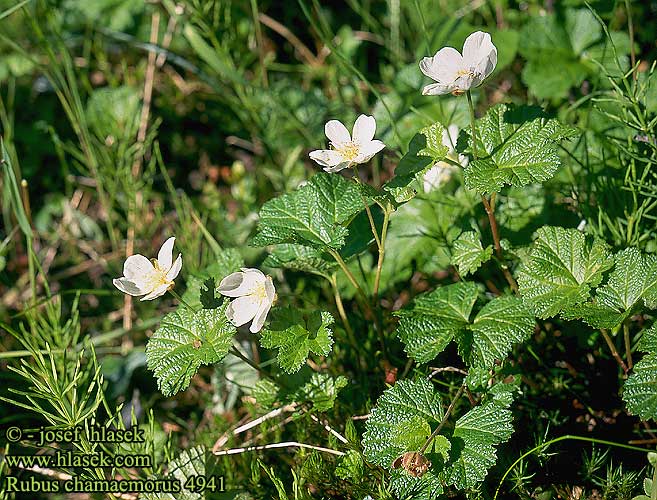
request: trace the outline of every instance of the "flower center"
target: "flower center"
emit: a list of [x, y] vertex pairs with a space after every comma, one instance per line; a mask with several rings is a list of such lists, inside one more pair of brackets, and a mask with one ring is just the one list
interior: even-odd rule
[[267, 294], [265, 284], [264, 282], [255, 286], [253, 290], [252, 295], [256, 298], [261, 301], [267, 298]]
[[173, 282], [167, 279], [167, 272], [161, 268], [160, 268], [159, 264], [157, 260], [154, 259], [151, 261], [154, 267], [155, 271], [152, 275], [150, 280], [149, 280], [152, 285], [153, 289], [161, 285], [166, 284], [173, 284]]
[[360, 151], [360, 145], [356, 143], [352, 142], [348, 142], [340, 145], [340, 147], [336, 149], [342, 156], [345, 160], [351, 161], [355, 160], [358, 155]]
[[466, 77], [471, 76], [469, 77], [474, 77], [474, 73], [472, 70], [468, 69], [461, 69], [456, 72], [457, 77]]

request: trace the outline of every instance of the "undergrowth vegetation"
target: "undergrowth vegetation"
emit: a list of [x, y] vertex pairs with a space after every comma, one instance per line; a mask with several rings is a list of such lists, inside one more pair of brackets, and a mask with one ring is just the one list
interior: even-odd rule
[[[655, 73], [656, 2], [606, 1], [304, 0], [154, 1], [0, 1], [0, 98], [2, 225], [0, 232], [1, 498], [69, 498], [71, 481], [80, 479], [82, 498], [251, 499], [657, 499], [657, 322], [657, 77]], [[69, 451], [76, 457], [106, 457], [111, 464], [47, 461]], [[100, 430], [144, 439], [94, 439]]]

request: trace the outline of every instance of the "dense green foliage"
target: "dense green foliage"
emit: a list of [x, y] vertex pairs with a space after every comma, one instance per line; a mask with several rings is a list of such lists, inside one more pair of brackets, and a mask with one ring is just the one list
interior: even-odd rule
[[[657, 418], [657, 81], [655, 74], [655, 2], [347, 0], [342, 4], [313, 0], [125, 1], [0, 0], [0, 129], [2, 138], [0, 260], [1, 386], [0, 439], [3, 455], [53, 454], [60, 448], [90, 455], [137, 453], [151, 458], [148, 467], [27, 467], [0, 462], [0, 479], [172, 479], [187, 487], [178, 492], [144, 494], [139, 498], [296, 499], [657, 499], [654, 422]], [[460, 50], [470, 33], [489, 32], [496, 49], [495, 61], [482, 84], [446, 95], [424, 95], [419, 60], [449, 45]], [[341, 120], [350, 132], [358, 114], [373, 115], [384, 150], [339, 172], [324, 172], [307, 154], [330, 145], [333, 154], [355, 157], [357, 130], [346, 146], [323, 134], [326, 121]], [[5, 432], [8, 427], [69, 429], [92, 423], [114, 429], [143, 428], [145, 441], [117, 444], [87, 439], [41, 446], [27, 436], [15, 443]], [[137, 288], [170, 284], [160, 258], [125, 268], [126, 256], [139, 253], [150, 259], [171, 235], [184, 264], [166, 294], [148, 301], [122, 294], [111, 280], [143, 271], [149, 279], [129, 285]], [[264, 285], [230, 295], [254, 268], [270, 275], [276, 294]], [[263, 329], [250, 330], [264, 303], [267, 307]], [[197, 478], [221, 478], [222, 492], [211, 487]], [[32, 493], [32, 498], [67, 498], [64, 493]], [[0, 499], [23, 497], [2, 489]]]

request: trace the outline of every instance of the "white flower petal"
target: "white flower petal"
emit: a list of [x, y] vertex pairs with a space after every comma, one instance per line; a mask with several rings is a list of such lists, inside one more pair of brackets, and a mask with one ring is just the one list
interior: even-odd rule
[[140, 280], [140, 281], [149, 276], [155, 271], [153, 264], [144, 255], [136, 254], [127, 258], [124, 264], [123, 273], [124, 277], [133, 280]]
[[497, 50], [492, 42], [490, 34], [479, 31], [469, 35], [464, 44], [463, 51], [463, 56], [466, 65], [475, 75], [473, 83], [476, 87], [494, 70], [497, 63]]
[[466, 39], [463, 46], [463, 57], [467, 64], [468, 64], [474, 61], [478, 61], [488, 54], [488, 53], [493, 46], [490, 34], [482, 31], [476, 31], [469, 35]]
[[453, 85], [449, 84], [435, 83], [436, 84], [431, 84], [424, 87], [422, 91], [422, 95], [442, 95], [451, 93], [454, 89]]
[[152, 300], [161, 296], [165, 294], [172, 284], [169, 283], [162, 283], [155, 288], [151, 292], [140, 299], [142, 301], [148, 300]]
[[137, 284], [125, 278], [119, 278], [117, 279], [113, 279], [114, 286], [122, 292], [132, 296], [139, 296], [143, 295], [148, 292], [142, 290]]
[[256, 268], [240, 268], [242, 272], [253, 275], [255, 279], [259, 282], [263, 282], [266, 280], [266, 276], [263, 272]]
[[243, 296], [232, 301], [226, 311], [226, 315], [231, 322], [237, 327], [241, 326], [252, 320], [258, 312], [262, 302], [253, 296]]
[[263, 301], [260, 305], [256, 314], [250, 327], [250, 331], [253, 333], [257, 333], [261, 330], [265, 320], [271, 308], [271, 302], [267, 301]]
[[166, 279], [169, 281], [173, 281], [178, 275], [182, 267], [182, 256], [183, 255], [179, 254], [176, 260], [173, 264], [172, 266], [166, 274]]
[[377, 140], [374, 140], [361, 146], [359, 154], [354, 161], [356, 163], [364, 163], [368, 161], [377, 153], [387, 146], [381, 141]]
[[439, 162], [429, 169], [423, 176], [423, 187], [425, 194], [439, 187], [443, 183], [447, 181], [451, 175], [451, 170], [446, 162]]
[[458, 70], [463, 69], [464, 63], [463, 58], [457, 50], [451, 47], [444, 47], [437, 52], [432, 58], [426, 57], [420, 61], [420, 69], [425, 75], [440, 83], [447, 84], [451, 83], [456, 79]]
[[351, 137], [347, 129], [340, 121], [336, 120], [331, 120], [325, 124], [325, 135], [332, 143], [336, 145], [351, 141]]
[[476, 87], [480, 82], [475, 82], [476, 78], [475, 74], [470, 73], [468, 74], [464, 74], [457, 77], [454, 81], [453, 85], [454, 89], [459, 91], [464, 92], [468, 90], [474, 86]]
[[268, 299], [270, 303], [273, 303], [275, 299], [275, 288], [273, 284], [273, 281], [271, 277], [267, 276], [265, 283], [265, 289], [267, 296]]
[[363, 145], [373, 140], [376, 130], [376, 122], [373, 116], [369, 116], [362, 114], [355, 120], [352, 136], [353, 142]]
[[157, 261], [159, 266], [162, 271], [167, 272], [171, 268], [173, 260], [173, 248], [175, 240], [175, 237], [169, 237], [163, 244], [160, 249], [158, 253]]
[[323, 168], [324, 171], [329, 173], [333, 173], [338, 172], [353, 165], [354, 162], [346, 161], [344, 161], [334, 166], [328, 166]]
[[450, 153], [453, 153], [455, 149], [457, 143], [459, 131], [458, 126], [454, 124], [450, 124], [444, 131], [442, 137], [442, 144], [448, 147]]
[[231, 297], [238, 297], [248, 295], [252, 292], [257, 285], [263, 281], [264, 275], [258, 269], [242, 268], [242, 271], [233, 273], [223, 279], [220, 283], [218, 289], [221, 294]]
[[332, 167], [344, 162], [344, 158], [338, 151], [334, 150], [316, 150], [309, 153], [309, 157], [322, 166], [327, 167]]

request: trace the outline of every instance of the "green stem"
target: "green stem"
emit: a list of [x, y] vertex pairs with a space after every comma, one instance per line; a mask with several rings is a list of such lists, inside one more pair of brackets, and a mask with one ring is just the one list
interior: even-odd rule
[[628, 32], [630, 40], [630, 51], [631, 63], [633, 70], [633, 78], [636, 82], [638, 76], [636, 69], [636, 57], [634, 41], [635, 40], [633, 20], [632, 17], [632, 12], [630, 4], [630, 0], [625, 0], [625, 5], [626, 13], [628, 21]]
[[612, 355], [619, 365], [623, 370], [626, 375], [629, 371], [627, 365], [623, 361], [615, 347], [614, 343], [605, 330], [601, 328], [601, 332], [610, 350]]
[[331, 283], [334, 293], [334, 297], [338, 311], [348, 336], [349, 341], [353, 347], [357, 349], [358, 345], [355, 338], [353, 330], [348, 320], [341, 297], [339, 291], [337, 284], [337, 278], [335, 274], [330, 276], [329, 282]]
[[631, 341], [630, 337], [629, 326], [627, 322], [623, 323], [624, 336], [624, 340], [626, 355], [627, 368], [630, 370], [633, 368], [633, 362], [631, 350]]
[[[495, 251], [505, 278], [512, 290], [517, 294], [518, 286], [514, 278], [505, 263], [502, 251], [498, 227], [494, 211], [494, 207], [495, 193], [493, 193], [489, 200], [484, 194], [480, 195], [484, 206], [489, 222], [493, 239]], [[470, 90], [466, 92], [469, 108], [471, 125], [472, 145], [472, 151], [474, 160], [478, 160], [477, 149], [477, 138], [474, 107]]]
[[353, 274], [348, 268], [345, 262], [339, 254], [338, 252], [332, 249], [327, 250], [331, 256], [335, 259], [339, 266], [347, 277], [352, 285], [355, 287], [357, 293], [365, 303], [365, 307], [371, 312], [371, 308], [368, 303], [365, 295], [361, 287], [355, 278]]
[[381, 238], [381, 243], [379, 247], [377, 267], [374, 285], [373, 294], [375, 300], [377, 299], [379, 290], [382, 268], [384, 260], [385, 252], [385, 245], [390, 216], [390, 212], [387, 208], [384, 211], [384, 217]]
[[168, 290], [178, 301], [193, 312], [197, 312], [195, 311], [197, 310], [190, 305], [172, 288], [173, 289]]
[[508, 475], [515, 467], [521, 461], [528, 456], [552, 444], [562, 441], [569, 440], [589, 442], [595, 444], [600, 444], [646, 453], [650, 452], [651, 450], [615, 442], [592, 438], [573, 435], [566, 435], [551, 440], [535, 447], [522, 455], [506, 470], [499, 483], [494, 496], [493, 500], [497, 499], [499, 492], [504, 481]]
[[239, 358], [261, 374], [265, 377], [278, 384], [278, 382], [273, 376], [268, 373], [259, 365], [246, 356], [241, 353], [237, 348], [231, 346], [229, 353]]
[[329, 253], [331, 254], [356, 290], [358, 296], [361, 300], [364, 307], [374, 321], [374, 326], [379, 339], [381, 350], [385, 355], [386, 351], [385, 340], [383, 333], [383, 326], [378, 316], [372, 308], [362, 289], [338, 252], [332, 249], [328, 249]]
[[[381, 243], [372, 214], [368, 204], [365, 198], [361, 192], [360, 194], [370, 225], [370, 227], [379, 251], [381, 250]], [[360, 179], [358, 173], [358, 169], [355, 164], [353, 167], [354, 172], [354, 176], [353, 178], [356, 184], [361, 184]]]
[[420, 455], [424, 453], [432, 441], [439, 433], [445, 425], [457, 402], [460, 398], [464, 391], [466, 386], [462, 385], [453, 399], [445, 413], [442, 420], [436, 429], [433, 431], [419, 451]]
[[472, 140], [472, 150], [474, 159], [476, 160], [478, 159], [477, 150], [477, 140], [475, 120], [475, 116], [474, 107], [472, 99], [470, 90], [467, 90], [466, 93], [467, 98], [469, 107], [471, 126]]

